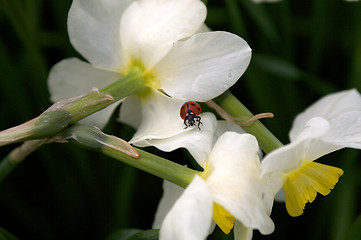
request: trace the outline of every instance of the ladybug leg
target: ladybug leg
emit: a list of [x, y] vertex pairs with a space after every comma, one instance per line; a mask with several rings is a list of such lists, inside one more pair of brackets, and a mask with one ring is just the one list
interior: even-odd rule
[[202, 125], [204, 124], [200, 121], [201, 119], [201, 117], [199, 116], [197, 116], [193, 114], [189, 114], [189, 116], [188, 114], [184, 120], [184, 125], [187, 126], [183, 129], [185, 129], [189, 127], [197, 125], [198, 129], [201, 130], [200, 127], [201, 123]]
[[184, 122], [185, 128], [184, 129], [189, 128], [188, 127], [187, 119], [188, 121], [187, 116], [184, 120]]
[[186, 127], [183, 129], [189, 128], [187, 127], [193, 126], [195, 122], [194, 120], [194, 116], [193, 114], [189, 114], [189, 116], [188, 114], [184, 120], [184, 123]]
[[201, 121], [201, 117], [200, 116], [196, 116], [194, 117], [196, 120], [198, 129], [201, 130], [200, 128], [200, 124], [204, 125], [203, 124]]

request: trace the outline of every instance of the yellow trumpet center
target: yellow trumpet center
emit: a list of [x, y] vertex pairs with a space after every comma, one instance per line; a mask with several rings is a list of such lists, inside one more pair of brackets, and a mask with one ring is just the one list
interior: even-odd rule
[[313, 162], [308, 162], [304, 161], [301, 167], [287, 174], [286, 175], [286, 180], [283, 186], [285, 193], [285, 198], [286, 208], [288, 212], [291, 216], [298, 216], [302, 214], [306, 203], [314, 201], [318, 192], [325, 196], [330, 192], [338, 181], [339, 177], [343, 174], [343, 170], [339, 168], [319, 163]]
[[225, 234], [229, 234], [233, 227], [235, 222], [235, 218], [226, 210], [220, 205], [216, 203], [214, 203], [213, 210], [213, 219], [219, 227]]

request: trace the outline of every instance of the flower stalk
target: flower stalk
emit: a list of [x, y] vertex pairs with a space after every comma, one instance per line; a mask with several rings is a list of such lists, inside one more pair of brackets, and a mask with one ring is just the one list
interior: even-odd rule
[[114, 136], [105, 134], [95, 127], [77, 124], [75, 124], [62, 132], [59, 136], [66, 139], [73, 139], [83, 146], [100, 152], [108, 156], [127, 164], [164, 179], [174, 183], [184, 188], [187, 187], [194, 177], [199, 172], [152, 154], [133, 147], [123, 140]]
[[44, 144], [47, 143], [47, 139], [41, 139], [39, 140], [34, 140], [28, 141], [24, 143], [20, 146], [11, 151], [0, 163], [0, 182], [20, 163], [29, 155], [34, 151], [36, 150]]
[[74, 123], [132, 94], [144, 89], [145, 85], [145, 80], [142, 69], [137, 67], [135, 67], [130, 70], [128, 74], [117, 81], [99, 90], [95, 90], [87, 94], [63, 100], [57, 103], [56, 103], [39, 116], [23, 124], [0, 132], [0, 146], [35, 139], [47, 138], [56, 134], [61, 131], [69, 125]]
[[168, 160], [136, 148], [134, 149], [140, 154], [140, 158], [136, 159], [130, 156], [111, 148], [104, 147], [100, 152], [108, 156], [127, 164], [149, 173], [155, 176], [162, 178], [184, 188], [186, 188], [190, 182], [191, 182], [195, 175], [199, 173], [198, 171], [190, 169], [185, 166], [180, 165]]

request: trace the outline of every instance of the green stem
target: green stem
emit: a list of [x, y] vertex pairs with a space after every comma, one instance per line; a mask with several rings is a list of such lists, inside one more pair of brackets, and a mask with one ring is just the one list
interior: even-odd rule
[[125, 154], [110, 148], [105, 147], [100, 151], [104, 154], [115, 159], [132, 166], [156, 176], [157, 176], [173, 183], [184, 188], [191, 182], [195, 175], [199, 172], [157, 156], [141, 150], [136, 148], [134, 149], [140, 154], [140, 158], [136, 159]]
[[44, 139], [40, 139], [42, 140], [36, 140], [28, 141], [24, 143], [20, 146], [11, 151], [0, 163], [0, 182], [21, 162], [29, 155], [34, 151], [44, 144], [48, 140]]
[[[245, 131], [255, 136], [256, 137], [261, 148], [266, 154], [284, 145], [258, 120], [249, 126], [241, 126]], [[231, 116], [237, 118], [248, 119], [254, 116], [236, 97], [235, 97], [227, 90], [225, 93], [213, 100], [218, 104]]]
[[74, 123], [118, 101], [126, 97], [142, 90], [145, 86], [145, 79], [143, 75], [144, 71], [140, 68], [134, 67], [127, 75], [123, 77], [119, 80], [109, 85], [98, 91], [93, 92], [80, 99], [75, 103], [71, 103], [65, 106], [63, 109], [71, 113], [71, 119], [70, 123]]
[[135, 67], [128, 72], [128, 74], [117, 81], [98, 91], [94, 91], [88, 94], [64, 100], [55, 104], [38, 117], [18, 126], [0, 132], [0, 146], [13, 143], [26, 141], [28, 140], [46, 138], [54, 135], [62, 130], [69, 125], [74, 123], [120, 100], [128, 96], [144, 89], [146, 81], [144, 75], [143, 77], [144, 72], [141, 68]]
[[21, 162], [16, 161], [10, 157], [11, 154], [8, 154], [0, 163], [0, 183], [17, 165]]
[[192, 180], [197, 171], [193, 170], [160, 157], [135, 148], [125, 141], [117, 137], [103, 133], [101, 130], [93, 126], [90, 126], [78, 124], [74, 124], [63, 131], [57, 136], [61, 139], [68, 139], [72, 141], [73, 139], [86, 148], [98, 151], [104, 154], [127, 164], [174, 183], [182, 187], [186, 187]]

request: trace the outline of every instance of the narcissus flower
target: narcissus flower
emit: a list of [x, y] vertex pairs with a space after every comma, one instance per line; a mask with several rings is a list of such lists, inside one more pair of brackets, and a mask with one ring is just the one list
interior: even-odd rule
[[217, 141], [209, 154], [204, 166], [204, 171], [201, 175], [196, 175], [193, 180], [184, 191], [170, 183], [165, 182], [165, 192], [156, 216], [154, 227], [160, 227], [160, 239], [205, 239], [213, 229], [212, 218], [226, 235], [235, 227], [235, 233], [236, 239], [250, 239], [252, 235], [252, 230], [257, 229], [263, 234], [270, 234], [274, 229], [274, 225], [269, 216], [270, 210], [263, 197], [266, 190], [264, 185], [260, 177], [260, 162], [258, 156], [258, 145], [254, 136], [247, 134], [241, 134], [234, 132], [225, 132]]
[[[122, 104], [120, 120], [140, 129], [133, 140], [133, 144], [144, 145], [144, 141], [149, 141], [171, 137], [184, 131], [179, 114], [168, 111], [168, 105], [177, 106], [178, 111], [180, 107], [186, 100], [199, 101], [207, 101], [221, 94], [236, 82], [246, 69], [250, 61], [251, 50], [246, 42], [236, 35], [225, 32], [203, 32], [205, 28], [204, 21], [206, 17], [206, 6], [199, 0], [140, 0], [136, 1], [102, 0], [74, 0], [69, 12], [68, 23], [68, 30], [71, 43], [83, 56], [89, 63], [76, 59], [66, 59], [55, 65], [50, 74], [48, 83], [52, 101], [58, 101], [64, 98], [89, 92], [95, 88], [101, 88], [120, 79], [135, 67], [142, 69], [146, 83], [146, 89], [125, 99]], [[89, 124], [94, 124], [101, 128], [105, 125], [116, 105], [114, 104], [87, 119]], [[175, 114], [177, 120], [167, 121], [169, 114]], [[170, 125], [175, 127], [164, 129], [164, 125]]]
[[318, 192], [323, 195], [327, 195], [338, 181], [343, 172], [341, 169], [323, 164], [313, 161], [322, 156], [345, 147], [361, 149], [361, 95], [355, 90], [349, 90], [328, 95], [322, 98], [296, 117], [290, 133], [291, 142], [267, 155], [262, 162], [262, 174], [265, 181], [269, 183], [274, 195], [282, 188], [284, 189], [286, 206], [287, 210], [291, 216], [298, 216], [302, 214], [306, 203], [314, 200]]

